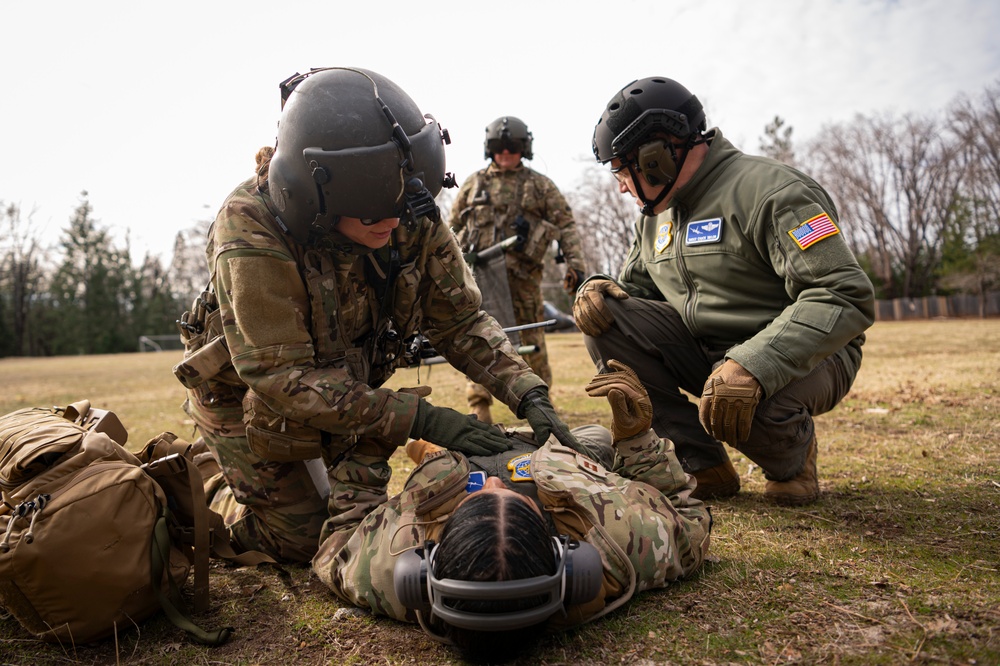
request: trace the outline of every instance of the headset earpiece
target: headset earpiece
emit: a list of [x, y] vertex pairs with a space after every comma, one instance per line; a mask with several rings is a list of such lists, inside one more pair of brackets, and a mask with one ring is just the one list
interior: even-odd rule
[[589, 542], [572, 540], [567, 539], [564, 548], [566, 579], [566, 590], [564, 600], [564, 606], [588, 602], [596, 598], [600, 591], [603, 580], [603, 566], [600, 554], [596, 548]]
[[[436, 545], [428, 540], [423, 547], [405, 551], [397, 557], [393, 572], [393, 583], [396, 596], [404, 607], [423, 613], [431, 613], [447, 623], [465, 628], [489, 631], [512, 630], [536, 624], [572, 604], [588, 603], [599, 595], [603, 581], [603, 565], [600, 553], [592, 544], [562, 535], [552, 538], [557, 558], [557, 571], [552, 575], [508, 581], [467, 581], [435, 578], [430, 570]], [[494, 613], [458, 610], [445, 600], [473, 599], [484, 601], [529, 597], [542, 594], [547, 601], [536, 607], [517, 611]]]
[[426, 548], [417, 548], [406, 551], [399, 555], [395, 562], [393, 576], [393, 583], [396, 596], [405, 607], [424, 611], [429, 610], [430, 606], [427, 588], [427, 560], [425, 556], [425, 549]]
[[638, 151], [637, 166], [642, 175], [651, 186], [663, 185], [668, 186], [673, 183], [677, 175], [677, 167], [670, 149], [666, 140], [655, 140], [641, 146]]

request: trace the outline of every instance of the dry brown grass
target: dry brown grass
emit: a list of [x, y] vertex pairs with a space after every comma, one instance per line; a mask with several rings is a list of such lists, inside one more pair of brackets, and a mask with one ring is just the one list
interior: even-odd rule
[[[1000, 320], [879, 323], [871, 331], [862, 373], [845, 403], [818, 421], [822, 499], [802, 509], [775, 508], [762, 501], [763, 476], [741, 454], [734, 455], [745, 489], [736, 499], [713, 504], [715, 524], [712, 561], [694, 578], [661, 591], [642, 594], [625, 608], [594, 624], [553, 637], [520, 662], [552, 664], [995, 664], [1000, 663]], [[212, 649], [191, 644], [161, 616], [113, 640], [90, 646], [54, 646], [27, 639], [14, 619], [0, 620], [0, 664], [255, 664], [338, 664], [459, 663], [452, 652], [426, 639], [418, 628], [344, 611], [304, 568], [291, 568], [285, 577], [272, 570], [236, 570], [218, 563], [213, 570], [213, 608], [199, 620], [207, 626], [226, 624], [237, 629], [228, 645]], [[0, 414], [25, 406], [60, 404], [82, 397], [119, 412], [137, 446], [162, 430], [191, 433], [178, 406], [184, 395], [169, 373], [177, 355], [157, 354], [0, 361]], [[607, 405], [581, 393], [593, 370], [578, 333], [549, 336], [557, 383], [553, 392], [556, 405], [570, 425], [607, 420]], [[398, 373], [393, 386], [432, 385], [436, 403], [462, 408], [465, 379], [448, 367], [437, 366]], [[394, 485], [402, 482], [408, 467], [396, 459]], [[505, 420], [502, 407], [494, 407], [494, 419]]]

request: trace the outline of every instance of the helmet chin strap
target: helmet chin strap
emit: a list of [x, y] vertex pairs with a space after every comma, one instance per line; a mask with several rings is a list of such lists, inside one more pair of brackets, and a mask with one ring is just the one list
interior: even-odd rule
[[[655, 216], [654, 210], [666, 197], [672, 190], [677, 178], [673, 178], [663, 184], [663, 188], [659, 194], [650, 201], [644, 194], [642, 186], [638, 179], [642, 175], [634, 167], [634, 162], [629, 162], [628, 167], [636, 188], [637, 197], [643, 204], [640, 213], [645, 216], [650, 217]], [[678, 160], [675, 144], [667, 142], [671, 154], [671, 158], [676, 166], [675, 173], [679, 176], [691, 149], [697, 144], [706, 142], [704, 136], [698, 135], [693, 135], [681, 146], [684, 152]]]
[[643, 205], [640, 211], [642, 215], [649, 217], [655, 216], [654, 210], [665, 198], [667, 194], [672, 188], [674, 181], [672, 179], [669, 183], [665, 184], [663, 190], [652, 200], [647, 199], [643, 193], [641, 185], [637, 182], [637, 194]]

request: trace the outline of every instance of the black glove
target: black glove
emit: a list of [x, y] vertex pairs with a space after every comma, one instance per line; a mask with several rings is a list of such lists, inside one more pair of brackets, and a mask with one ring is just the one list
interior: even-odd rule
[[426, 440], [443, 447], [469, 455], [488, 455], [509, 450], [511, 446], [507, 438], [499, 429], [483, 423], [473, 417], [445, 407], [437, 407], [421, 399], [418, 403], [417, 415], [409, 433], [412, 438]]
[[527, 420], [535, 435], [536, 440], [540, 446], [546, 443], [550, 435], [554, 435], [560, 443], [574, 450], [585, 453], [581, 445], [572, 434], [568, 426], [559, 419], [549, 399], [547, 388], [541, 386], [530, 389], [522, 398], [518, 407], [518, 416]]

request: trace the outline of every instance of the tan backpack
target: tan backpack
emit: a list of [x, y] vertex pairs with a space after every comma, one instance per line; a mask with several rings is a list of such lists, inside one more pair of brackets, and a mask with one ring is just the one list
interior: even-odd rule
[[0, 603], [35, 637], [49, 641], [87, 643], [130, 628], [162, 609], [174, 623], [205, 644], [220, 644], [228, 638], [230, 629], [207, 632], [194, 625], [182, 610], [179, 588], [195, 567], [195, 610], [208, 608], [208, 560], [211, 531], [224, 530], [219, 515], [208, 511], [190, 445], [167, 432], [151, 441], [139, 457], [123, 448], [128, 434], [113, 413], [91, 408], [87, 400], [62, 409], [25, 408], [0, 417]]

